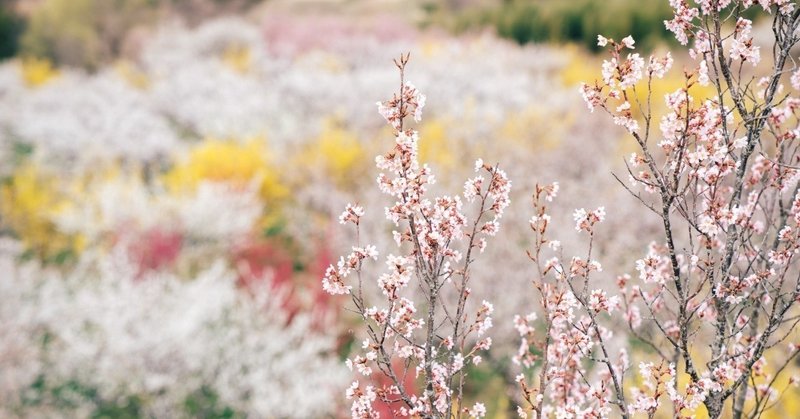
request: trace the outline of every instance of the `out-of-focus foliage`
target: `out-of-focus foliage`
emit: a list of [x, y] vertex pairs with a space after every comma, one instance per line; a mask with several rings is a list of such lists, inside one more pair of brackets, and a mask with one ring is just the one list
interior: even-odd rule
[[117, 56], [122, 52], [126, 35], [135, 27], [153, 19], [155, 0], [46, 0], [35, 9], [29, 19], [28, 26], [21, 40], [23, 54], [47, 58], [61, 64], [95, 68]]
[[160, 4], [165, 8], [169, 9], [170, 13], [181, 17], [187, 20], [191, 24], [196, 24], [204, 20], [215, 16], [233, 14], [240, 14], [265, 0], [150, 0]]
[[521, 44], [532, 42], [575, 42], [593, 50], [597, 49], [597, 34], [602, 34], [619, 39], [632, 34], [638, 45], [648, 49], [660, 42], [669, 40], [670, 36], [664, 27], [663, 20], [671, 18], [669, 4], [665, 1], [647, 1], [646, 7], [641, 0], [504, 0], [492, 7], [478, 7], [465, 9], [454, 18], [447, 18], [449, 11], [440, 7], [432, 7], [433, 21], [441, 20], [448, 21], [457, 32], [478, 27], [490, 27], [495, 29], [499, 35], [516, 41]]
[[[193, 25], [215, 15], [242, 12], [262, 0], [42, 0], [30, 13], [19, 43], [22, 54], [48, 59], [59, 64], [95, 69], [121, 56], [134, 54], [141, 46], [141, 39], [148, 28], [166, 16], [176, 16]], [[8, 11], [0, 11], [0, 58], [13, 55], [17, 51], [16, 40], [23, 28], [20, 20]]]
[[24, 22], [22, 18], [15, 13], [9, 8], [0, 6], [0, 60], [14, 56], [18, 50], [19, 37], [24, 29]]

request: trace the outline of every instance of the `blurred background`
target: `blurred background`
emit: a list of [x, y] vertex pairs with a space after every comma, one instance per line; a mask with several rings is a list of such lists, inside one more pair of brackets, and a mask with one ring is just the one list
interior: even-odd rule
[[[206, 417], [341, 417], [349, 414], [343, 391], [351, 380], [343, 361], [361, 340], [357, 322], [341, 307], [347, 302], [322, 293], [320, 277], [354, 237], [335, 221], [347, 202], [358, 202], [368, 209], [362, 236], [383, 251], [391, 249], [391, 226], [382, 220], [387, 200], [375, 186], [374, 156], [389, 148], [393, 139], [374, 104], [391, 96], [399, 80], [391, 58], [410, 51], [408, 77], [428, 98], [420, 130], [422, 159], [431, 164], [438, 180], [435, 192], [458, 193], [477, 158], [500, 163], [514, 182], [513, 200], [500, 234], [475, 268], [473, 293], [496, 304], [493, 355], [473, 371], [469, 395], [486, 402], [490, 417], [514, 417], [517, 368], [508, 361], [518, 345], [511, 317], [533, 310], [535, 294], [529, 283], [527, 222], [531, 194], [536, 183], [561, 182], [554, 227], [567, 253], [583, 251], [569, 216], [574, 208], [605, 206], [609, 216], [594, 245], [608, 281], [628, 271], [660, 229], [611, 176], [625, 177], [623, 160], [634, 148], [610, 121], [587, 110], [577, 90], [578, 82], [598, 78], [597, 33], [618, 39], [632, 33], [641, 54], [675, 47], [662, 22], [671, 17], [668, 1], [601, 0], [0, 0], [0, 367], [0, 417]], [[680, 70], [653, 84], [654, 98], [683, 86]], [[776, 415], [796, 411], [797, 397], [789, 397], [773, 410]], [[677, 69], [687, 58], [676, 52]]]

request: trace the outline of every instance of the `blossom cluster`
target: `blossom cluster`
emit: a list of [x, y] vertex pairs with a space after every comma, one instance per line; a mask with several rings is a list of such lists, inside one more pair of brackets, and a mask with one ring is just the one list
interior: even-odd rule
[[[769, 349], [785, 340], [793, 325], [787, 314], [794, 312], [800, 286], [791, 260], [799, 252], [795, 221], [799, 174], [795, 166], [796, 152], [787, 147], [800, 123], [794, 111], [796, 92], [785, 93], [782, 81], [791, 47], [797, 43], [794, 5], [783, 1], [762, 1], [757, 4], [773, 15], [773, 68], [762, 78], [742, 66], [746, 62], [758, 69], [762, 49], [753, 35], [753, 22], [741, 14], [756, 3], [752, 1], [698, 1], [699, 9], [682, 0], [670, 1], [676, 16], [664, 24], [684, 46], [695, 39], [689, 55], [697, 62], [684, 73], [685, 86], [664, 96], [667, 112], [660, 117], [659, 132], [651, 132], [652, 109], [649, 98], [642, 104], [636, 89], [648, 89], [653, 79], [664, 77], [672, 58], [651, 58], [646, 72], [639, 57], [629, 54], [623, 61], [620, 52], [634, 46], [628, 38], [619, 43], [601, 36], [597, 45], [610, 47], [611, 60], [603, 62], [603, 80], [580, 87], [589, 109], [601, 108], [630, 133], [639, 149], [629, 160], [629, 191], [649, 210], [656, 214], [663, 226], [663, 239], [650, 244], [647, 255], [636, 262], [638, 282], [625, 274], [617, 278], [619, 307], [624, 311], [629, 333], [656, 350], [657, 361], [638, 363], [643, 386], [633, 389], [628, 405], [619, 404], [622, 416], [639, 412], [652, 415], [663, 408], [662, 395], [671, 401], [672, 414], [681, 418], [703, 405], [712, 417], [718, 417], [729, 402], [735, 417], [751, 402], [756, 412], [763, 412], [778, 390], [772, 387], [776, 377], [763, 371]], [[575, 214], [578, 231], [591, 226], [592, 214], [579, 209]], [[697, 336], [715, 337], [706, 346], [711, 358], [697, 354]], [[698, 97], [696, 86], [717, 85], [717, 92], [707, 97]], [[724, 28], [721, 23], [731, 12], [736, 22], [732, 28]], [[597, 359], [598, 366], [606, 365], [614, 382], [614, 370], [603, 357]], [[677, 383], [682, 373], [690, 380], [680, 387]], [[787, 365], [795, 356], [791, 353], [779, 361]], [[632, 111], [633, 97], [638, 108], [638, 118]], [[616, 392], [616, 400], [622, 402], [626, 395]]]
[[[329, 266], [322, 280], [324, 289], [332, 294], [349, 294], [356, 311], [365, 323], [367, 336], [362, 345], [363, 353], [347, 360], [347, 365], [364, 378], [353, 382], [345, 394], [352, 402], [351, 413], [354, 418], [379, 417], [378, 404], [384, 404], [394, 414], [404, 416], [449, 417], [455, 412], [477, 418], [486, 415], [486, 407], [481, 402], [469, 407], [463, 406], [463, 386], [466, 365], [481, 363], [481, 353], [491, 347], [492, 339], [485, 334], [492, 326], [493, 305], [485, 300], [471, 315], [468, 311], [470, 265], [474, 260], [473, 250], [483, 251], [486, 246], [486, 237], [495, 235], [499, 229], [499, 221], [510, 202], [509, 196], [511, 184], [504, 171], [477, 160], [474, 170], [484, 173], [466, 182], [463, 197], [467, 202], [479, 204], [478, 213], [472, 221], [465, 215], [461, 196], [429, 197], [429, 188], [436, 182], [429, 165], [419, 163], [419, 133], [405, 126], [405, 118], [412, 115], [418, 122], [426, 98], [404, 78], [408, 58], [405, 54], [396, 63], [401, 73], [401, 92], [388, 101], [378, 103], [379, 112], [395, 131], [394, 147], [376, 158], [376, 167], [382, 171], [377, 178], [379, 189], [396, 201], [385, 209], [386, 218], [395, 228], [393, 235], [399, 254], [388, 254], [385, 261], [389, 271], [370, 282], [362, 272], [362, 264], [370, 258], [377, 259], [379, 253], [373, 245], [354, 246], [351, 254], [341, 258], [338, 264]], [[364, 209], [360, 206], [348, 205], [339, 220], [354, 225], [359, 232]], [[381, 305], [371, 305], [363, 289], [377, 284], [382, 296]], [[412, 283], [424, 290], [425, 308], [421, 313], [409, 289]], [[424, 384], [420, 389], [407, 381], [408, 374]], [[373, 378], [376, 372], [383, 377], [384, 385]], [[437, 325], [443, 322], [448, 325], [449, 331]], [[446, 295], [454, 291], [455, 299], [448, 299]]]
[[[604, 289], [589, 289], [591, 273], [601, 271], [600, 263], [592, 259], [592, 242], [596, 226], [605, 219], [605, 213], [602, 207], [592, 211], [575, 210], [576, 231], [589, 233], [589, 247], [586, 258], [575, 257], [565, 266], [559, 242], [550, 238], [551, 217], [547, 212], [547, 206], [555, 197], [559, 189], [559, 184], [536, 185], [533, 200], [534, 215], [529, 222], [533, 237], [533, 249], [527, 253], [535, 265], [536, 276], [532, 281], [533, 288], [539, 293], [543, 316], [538, 334], [536, 324], [538, 317], [535, 312], [514, 318], [514, 325], [521, 339], [517, 355], [512, 358], [514, 362], [524, 367], [525, 372], [517, 376], [516, 380], [521, 389], [525, 404], [518, 407], [519, 417], [605, 417], [610, 414], [612, 405], [623, 405], [622, 378], [628, 367], [627, 352], [622, 347], [619, 357], [610, 357], [613, 332], [599, 323], [599, 318], [612, 313], [620, 307], [619, 296], [610, 296]], [[587, 361], [597, 359], [604, 365], [597, 369], [587, 369]], [[547, 259], [548, 252], [557, 255]]]

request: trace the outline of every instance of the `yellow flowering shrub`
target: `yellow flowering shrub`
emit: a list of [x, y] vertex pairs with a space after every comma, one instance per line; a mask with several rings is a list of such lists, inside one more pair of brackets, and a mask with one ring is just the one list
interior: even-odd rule
[[441, 53], [445, 46], [440, 42], [434, 39], [423, 39], [419, 47], [423, 56], [427, 58], [434, 57]]
[[420, 159], [423, 161], [433, 163], [446, 170], [454, 168], [457, 163], [456, 157], [453, 153], [455, 143], [455, 139], [451, 138], [447, 135], [448, 130], [444, 121], [435, 119], [424, 123], [419, 130], [419, 136], [425, 141], [420, 141], [419, 146]]
[[332, 121], [328, 121], [324, 126], [320, 135], [298, 152], [294, 159], [297, 167], [306, 167], [318, 169], [337, 186], [345, 188], [352, 187], [355, 180], [359, 178], [358, 174], [364, 172], [367, 166], [363, 163], [368, 161], [363, 145], [355, 134], [340, 127]]
[[225, 49], [222, 55], [222, 59], [223, 63], [233, 70], [239, 73], [244, 74], [249, 72], [252, 66], [252, 55], [250, 49], [245, 46], [234, 45]]
[[339, 74], [344, 72], [348, 70], [347, 65], [343, 62], [344, 61], [335, 55], [337, 54], [329, 53], [323, 53], [323, 59], [318, 63], [320, 70], [323, 70], [333, 74]]
[[120, 61], [114, 67], [117, 74], [130, 85], [138, 89], [143, 90], [147, 89], [150, 85], [150, 81], [148, 76], [134, 65], [127, 61]]
[[41, 86], [45, 84], [58, 76], [59, 72], [48, 59], [33, 57], [29, 57], [21, 60], [20, 67], [22, 77], [26, 85], [33, 88]]
[[270, 226], [279, 221], [282, 202], [289, 196], [289, 191], [282, 181], [278, 167], [273, 163], [265, 141], [259, 138], [253, 138], [243, 142], [229, 140], [207, 139], [190, 151], [189, 155], [165, 174], [164, 181], [167, 187], [174, 193], [182, 193], [192, 191], [203, 181], [224, 182], [239, 187], [247, 187], [256, 182], [258, 186], [260, 195], [269, 209], [264, 220], [265, 226]]
[[82, 235], [67, 235], [59, 232], [52, 218], [66, 205], [66, 201], [60, 191], [57, 178], [42, 172], [34, 165], [22, 165], [0, 188], [0, 212], [3, 224], [17, 235], [27, 250], [46, 260], [52, 259], [69, 252], [80, 253], [86, 243]]
[[567, 129], [574, 122], [574, 114], [556, 114], [551, 110], [537, 105], [533, 105], [517, 112], [510, 113], [504, 120], [499, 131], [499, 137], [511, 142], [515, 145], [538, 151], [550, 151], [556, 149], [566, 134]]
[[562, 50], [567, 56], [566, 65], [561, 69], [560, 73], [561, 83], [568, 87], [579, 86], [581, 82], [589, 82], [599, 77], [596, 69], [600, 66], [603, 60], [599, 57], [588, 53], [578, 48], [574, 45], [567, 45]]

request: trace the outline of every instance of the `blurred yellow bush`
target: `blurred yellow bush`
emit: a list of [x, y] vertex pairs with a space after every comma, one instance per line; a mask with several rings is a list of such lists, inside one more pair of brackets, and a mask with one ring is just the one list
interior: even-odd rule
[[250, 49], [245, 46], [234, 45], [226, 48], [222, 55], [222, 61], [230, 68], [239, 73], [244, 74], [250, 71], [252, 64], [252, 55]]
[[529, 150], [544, 151], [551, 151], [557, 148], [567, 133], [567, 129], [573, 124], [575, 117], [571, 114], [559, 114], [550, 109], [537, 105], [533, 105], [509, 114], [504, 120], [498, 132], [498, 137], [511, 142], [516, 146], [523, 147]]
[[52, 218], [68, 203], [59, 191], [58, 178], [42, 172], [31, 163], [22, 166], [13, 173], [6, 183], [0, 186], [0, 211], [2, 222], [18, 236], [27, 250], [33, 252], [43, 260], [52, 260], [69, 253], [80, 253], [85, 245], [85, 241], [82, 235], [66, 235], [59, 232]]
[[456, 140], [447, 136], [448, 129], [444, 121], [435, 119], [424, 123], [419, 130], [420, 139], [419, 146], [419, 153], [421, 161], [435, 164], [446, 170], [454, 168], [457, 162], [456, 156], [454, 155], [452, 150], [456, 148]]
[[53, 67], [52, 62], [46, 59], [34, 57], [28, 57], [21, 60], [20, 67], [22, 77], [26, 85], [30, 87], [38, 87], [45, 84], [55, 78], [59, 75], [59, 71]]
[[192, 192], [203, 181], [220, 182], [243, 188], [253, 185], [258, 186], [259, 194], [269, 210], [264, 219], [264, 227], [270, 227], [279, 221], [281, 206], [289, 195], [289, 190], [282, 180], [280, 168], [274, 164], [264, 139], [260, 138], [252, 138], [243, 142], [210, 138], [203, 141], [190, 152], [187, 158], [177, 164], [164, 175], [165, 185], [174, 193]]
[[114, 68], [117, 74], [126, 82], [131, 86], [137, 89], [144, 90], [148, 88], [151, 82], [147, 74], [128, 61], [123, 60], [116, 63]]
[[245, 186], [255, 180], [259, 181], [261, 196], [269, 200], [282, 199], [288, 195], [288, 191], [285, 186], [280, 183], [278, 169], [272, 165], [269, 152], [263, 139], [255, 138], [242, 142], [215, 139], [211, 138], [204, 141], [191, 151], [188, 158], [174, 166], [166, 175], [166, 184], [174, 190], [179, 190], [196, 187], [201, 181], [210, 181], [231, 183], [238, 186]]
[[341, 127], [333, 120], [326, 121], [320, 134], [298, 152], [294, 159], [296, 167], [305, 167], [321, 170], [324, 176], [333, 181], [336, 187], [351, 188], [359, 177], [358, 173], [363, 173], [367, 166], [365, 162], [369, 161], [366, 157], [366, 152], [359, 138], [353, 133]]

